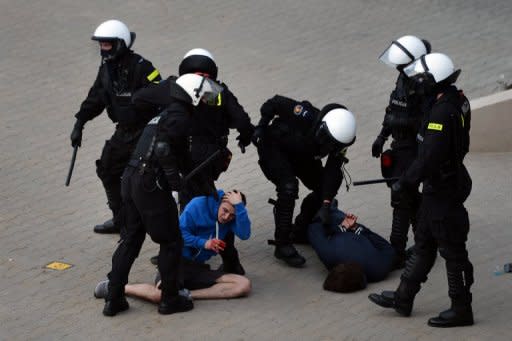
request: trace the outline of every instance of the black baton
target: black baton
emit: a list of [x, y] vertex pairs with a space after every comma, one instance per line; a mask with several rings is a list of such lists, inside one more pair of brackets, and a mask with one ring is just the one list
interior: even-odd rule
[[355, 181], [351, 184], [354, 186], [366, 185], [373, 184], [385, 183], [387, 182], [399, 180], [399, 177], [391, 177], [389, 178], [385, 178], [369, 180], [359, 181]]
[[191, 178], [201, 171], [213, 161], [221, 153], [221, 149], [219, 149], [209, 157], [195, 168], [188, 174], [187, 174], [183, 180], [184, 182], [188, 182]]
[[66, 181], [65, 186], [69, 186], [72, 174], [74, 167], [75, 162], [77, 153], [79, 147], [77, 144], [74, 148], [70, 165]]

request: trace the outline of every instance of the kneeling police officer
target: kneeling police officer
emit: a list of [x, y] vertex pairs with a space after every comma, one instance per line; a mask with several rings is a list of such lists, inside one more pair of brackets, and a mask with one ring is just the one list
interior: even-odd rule
[[[347, 149], [355, 140], [356, 122], [353, 114], [340, 104], [330, 104], [319, 110], [307, 101], [299, 101], [278, 95], [264, 102], [260, 110], [261, 118], [253, 136], [253, 143], [257, 146], [260, 166], [265, 176], [276, 185], [277, 198], [274, 209], [275, 229], [274, 240], [268, 243], [275, 246], [274, 257], [285, 261], [287, 265], [294, 267], [304, 266], [305, 260], [294, 247], [293, 241], [307, 242], [307, 227], [318, 211], [326, 229], [329, 223], [329, 207], [341, 184], [344, 174], [341, 166], [348, 161], [345, 156]], [[312, 192], [303, 199], [300, 213], [296, 218], [294, 227], [292, 223], [295, 201], [298, 197], [299, 187], [298, 178]], [[324, 167], [321, 160], [327, 156], [327, 160]]]
[[401, 315], [410, 316], [415, 296], [420, 290], [421, 283], [425, 281], [435, 261], [437, 249], [446, 262], [446, 266], [451, 307], [428, 321], [429, 325], [435, 327], [447, 327], [473, 325], [472, 300], [470, 288], [473, 283], [473, 267], [468, 257], [466, 242], [469, 230], [468, 214], [463, 204], [470, 193], [472, 182], [463, 161], [469, 147], [470, 111], [468, 99], [453, 85], [461, 72], [455, 69], [450, 58], [441, 53], [432, 53], [424, 56], [404, 69], [405, 74], [415, 82], [417, 92], [425, 98], [434, 96], [435, 102], [426, 116], [418, 135], [419, 150], [416, 158], [406, 172], [393, 186], [393, 190], [400, 192], [405, 188], [417, 186], [419, 182], [423, 183], [422, 198], [415, 237], [415, 245], [413, 255], [408, 259], [399, 285], [396, 291], [385, 291], [380, 294], [370, 294], [369, 299], [382, 307], [393, 308]]
[[122, 210], [125, 226], [121, 234], [121, 241], [112, 258], [112, 269], [109, 275], [108, 293], [103, 313], [107, 316], [113, 316], [129, 307], [124, 295], [124, 288], [128, 281], [129, 271], [141, 248], [147, 231], [153, 241], [159, 244], [158, 267], [161, 274], [162, 298], [158, 308], [159, 313], [166, 314], [186, 311], [193, 308], [193, 302], [178, 294], [180, 286], [180, 267], [183, 242], [178, 223], [178, 210], [170, 192], [180, 190], [184, 182], [181, 175], [191, 171], [190, 155], [187, 144], [192, 125], [192, 106], [197, 106], [201, 100], [208, 100], [216, 97], [221, 90], [219, 85], [202, 76], [191, 74], [180, 76], [170, 88], [173, 101], [166, 110], [149, 122], [142, 135], [123, 175], [122, 184], [123, 206]]

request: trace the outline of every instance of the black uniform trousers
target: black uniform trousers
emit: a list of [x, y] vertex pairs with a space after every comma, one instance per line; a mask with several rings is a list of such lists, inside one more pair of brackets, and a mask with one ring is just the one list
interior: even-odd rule
[[97, 175], [101, 180], [106, 193], [108, 204], [113, 213], [115, 225], [119, 223], [119, 211], [122, 203], [121, 194], [121, 176], [142, 133], [142, 128], [126, 128], [118, 125], [114, 133], [110, 139], [105, 142], [100, 159], [96, 161], [96, 167]]
[[177, 295], [181, 278], [181, 257], [183, 242], [179, 227], [177, 206], [172, 198], [170, 190], [162, 190], [157, 186], [156, 177], [153, 171], [147, 169], [142, 175], [138, 168], [128, 166], [123, 174], [122, 186], [123, 206], [122, 212], [124, 222], [121, 232], [121, 240], [112, 258], [112, 271], [107, 275], [110, 281], [109, 286], [124, 293], [124, 286], [128, 281], [128, 275], [134, 261], [138, 256], [147, 232], [155, 243], [161, 245], [158, 257], [158, 267], [162, 277], [161, 289], [171, 295]]
[[[421, 194], [419, 193], [418, 186], [413, 187], [408, 187], [399, 193], [391, 192], [391, 205], [393, 209], [393, 217], [390, 241], [398, 256], [405, 257], [405, 250], [408, 238], [409, 225], [412, 225], [414, 232], [416, 225], [416, 220], [421, 199]], [[416, 157], [417, 152], [417, 144], [414, 140], [412, 144], [398, 146], [392, 149], [392, 158], [393, 160], [391, 173], [391, 177], [401, 177], [409, 167]]]
[[461, 202], [456, 202], [449, 193], [435, 194], [424, 194], [420, 208], [418, 224], [415, 236], [415, 243], [414, 254], [407, 262], [406, 268], [401, 277], [402, 281], [406, 283], [413, 295], [419, 290], [421, 282], [425, 282], [436, 258], [437, 249], [446, 262], [449, 288], [449, 296], [452, 300], [452, 305], [464, 306], [471, 303], [471, 295], [469, 289], [473, 282], [473, 267], [469, 259], [466, 244], [469, 228], [469, 220], [467, 211]]
[[276, 240], [281, 240], [286, 241], [288, 233], [292, 232], [291, 222], [293, 217], [294, 200], [298, 198], [298, 182], [297, 178], [312, 192], [303, 199], [300, 212], [296, 219], [296, 233], [307, 233], [307, 226], [322, 205], [321, 187], [324, 171], [321, 160], [290, 153], [279, 148], [280, 145], [265, 141], [258, 146], [259, 162], [260, 166], [265, 176], [275, 185], [278, 199], [275, 209], [276, 230], [275, 235]]

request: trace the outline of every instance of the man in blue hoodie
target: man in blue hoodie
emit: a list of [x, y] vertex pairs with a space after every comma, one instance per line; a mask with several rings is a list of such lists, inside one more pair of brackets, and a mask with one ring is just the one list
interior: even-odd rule
[[[246, 202], [244, 194], [236, 190], [225, 193], [221, 190], [217, 190], [218, 200], [214, 195], [196, 197], [189, 202], [179, 219], [179, 223], [184, 242], [183, 255], [183, 274], [184, 286], [189, 289], [191, 298], [196, 299], [206, 299], [231, 298], [247, 296], [251, 289], [251, 284], [248, 278], [244, 276], [230, 273], [226, 273], [221, 270], [212, 270], [206, 261], [224, 250], [225, 244], [223, 239], [230, 231], [243, 240], [250, 238], [250, 220], [245, 206]], [[125, 289], [126, 295], [137, 297], [159, 304], [161, 297], [161, 292], [158, 279], [156, 285], [146, 284], [126, 284]], [[94, 294], [97, 298], [102, 298], [107, 293], [108, 281], [101, 281], [96, 287]], [[182, 291], [181, 295], [187, 293]]]

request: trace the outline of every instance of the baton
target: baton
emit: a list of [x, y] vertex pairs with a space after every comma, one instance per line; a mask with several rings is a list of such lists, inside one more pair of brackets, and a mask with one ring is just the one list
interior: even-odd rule
[[65, 186], [69, 186], [72, 174], [74, 167], [75, 162], [77, 153], [79, 147], [77, 144], [74, 148], [70, 165], [66, 181]]
[[399, 180], [399, 177], [391, 177], [389, 178], [385, 178], [369, 180], [359, 181], [355, 181], [351, 184], [354, 186], [366, 185], [373, 184], [386, 183], [386, 182]]
[[188, 174], [187, 174], [183, 180], [184, 182], [188, 182], [191, 178], [201, 171], [207, 166], [221, 153], [221, 149], [219, 149], [195, 168]]

